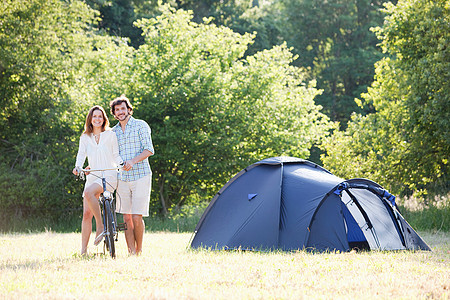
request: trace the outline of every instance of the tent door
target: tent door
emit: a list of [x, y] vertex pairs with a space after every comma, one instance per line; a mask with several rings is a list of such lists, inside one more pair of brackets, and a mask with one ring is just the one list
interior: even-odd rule
[[[342, 212], [347, 211], [350, 217], [345, 220], [347, 225], [352, 224], [352, 220], [356, 223], [349, 231], [352, 236], [352, 240], [354, 235], [355, 242], [363, 242], [363, 244], [367, 243], [369, 249], [379, 249], [380, 247], [379, 241], [374, 229], [367, 215], [364, 211], [356, 198], [352, 194], [347, 191], [342, 193], [342, 204], [346, 209]], [[360, 234], [364, 235], [364, 240], [360, 238]], [[355, 227], [359, 228], [359, 233]], [[359, 238], [359, 241], [355, 240]]]
[[341, 202], [341, 205], [344, 218], [347, 232], [347, 237], [350, 249], [365, 250], [370, 250], [368, 242], [359, 226], [356, 221], [353, 217], [345, 204]]

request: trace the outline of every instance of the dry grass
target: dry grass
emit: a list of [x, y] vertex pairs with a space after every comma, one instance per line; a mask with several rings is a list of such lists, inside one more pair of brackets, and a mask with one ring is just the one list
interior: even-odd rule
[[105, 297], [115, 299], [127, 298], [164, 299], [303, 299], [314, 298], [327, 299], [352, 298], [375, 299], [410, 299], [425, 298], [448, 299], [450, 287], [450, 233], [422, 233], [422, 237], [433, 247], [434, 252], [384, 252], [311, 254], [303, 252], [290, 253], [216, 252], [186, 250], [191, 234], [161, 233], [146, 233], [144, 252], [140, 257], [127, 257], [123, 235], [119, 241], [116, 260], [95, 253], [96, 247], [90, 247], [91, 255], [84, 258], [77, 255], [80, 242], [80, 234], [63, 234], [48, 232], [37, 234], [12, 234], [0, 235], [0, 298], [72, 299]]
[[421, 211], [432, 206], [437, 207], [435, 208], [441, 209], [450, 206], [450, 192], [449, 194], [437, 196], [437, 195], [433, 197], [428, 199], [424, 199], [416, 197], [409, 197], [397, 198], [396, 203], [410, 211]]

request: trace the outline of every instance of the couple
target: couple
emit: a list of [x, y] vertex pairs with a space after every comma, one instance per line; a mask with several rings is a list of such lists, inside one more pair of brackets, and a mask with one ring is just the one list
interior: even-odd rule
[[[123, 95], [110, 102], [111, 113], [120, 122], [111, 129], [103, 107], [96, 105], [90, 109], [86, 118], [85, 129], [80, 138], [79, 149], [73, 174], [78, 175], [79, 169], [83, 167], [87, 155], [89, 168], [96, 169], [114, 168], [123, 164], [123, 172], [111, 171], [105, 171], [104, 175], [107, 182], [107, 189], [112, 193], [117, 186], [116, 211], [123, 214], [124, 220], [127, 226], [125, 237], [130, 254], [140, 254], [142, 250], [143, 235], [145, 230], [143, 216], [149, 216], [149, 206], [152, 174], [148, 160], [148, 157], [154, 154], [150, 127], [145, 121], [136, 119], [132, 117], [133, 108], [128, 98]], [[103, 239], [103, 226], [98, 199], [103, 190], [101, 179], [89, 173], [86, 180], [83, 196], [82, 240], [81, 255], [86, 254], [89, 240], [92, 229], [92, 217], [95, 217], [96, 225], [96, 238], [93, 245], [98, 245]]]

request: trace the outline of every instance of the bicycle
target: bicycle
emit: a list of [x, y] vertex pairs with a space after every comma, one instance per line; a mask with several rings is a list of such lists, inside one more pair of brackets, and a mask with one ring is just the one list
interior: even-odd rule
[[118, 170], [122, 167], [116, 167], [118, 168], [95, 169], [79, 169], [79, 175], [83, 180], [86, 173], [98, 172], [102, 172], [102, 176], [100, 177], [94, 174], [91, 174], [98, 177], [102, 179], [102, 183], [103, 191], [98, 199], [100, 207], [104, 229], [103, 233], [104, 237], [104, 243], [103, 252], [106, 253], [105, 249], [109, 252], [112, 258], [116, 258], [115, 249], [115, 244], [118, 240], [118, 235], [119, 231], [123, 231], [127, 229], [126, 223], [118, 223], [117, 220], [115, 208], [115, 202], [113, 196], [114, 195], [105, 188], [107, 183], [103, 172], [110, 170]]

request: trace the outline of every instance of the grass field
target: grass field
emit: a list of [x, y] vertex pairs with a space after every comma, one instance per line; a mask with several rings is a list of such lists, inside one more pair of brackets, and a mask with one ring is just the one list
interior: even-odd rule
[[80, 233], [65, 233], [45, 232], [22, 234], [0, 234], [0, 298], [15, 299], [32, 298], [43, 299], [75, 299], [104, 297], [114, 299], [130, 298], [163, 299], [340, 299], [346, 298], [361, 299], [448, 299], [450, 295], [450, 233], [440, 233], [420, 232], [421, 236], [432, 248], [434, 252], [412, 252], [408, 251], [392, 252], [337, 253], [313, 254], [302, 252], [286, 253], [282, 252], [266, 253], [230, 251], [195, 251], [187, 249], [191, 233], [146, 233], [143, 255], [136, 257], [127, 255], [124, 238], [121, 234], [117, 247], [117, 259], [113, 260], [101, 254], [102, 247], [90, 246], [88, 257], [79, 257]]

